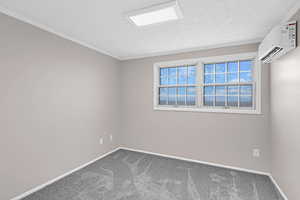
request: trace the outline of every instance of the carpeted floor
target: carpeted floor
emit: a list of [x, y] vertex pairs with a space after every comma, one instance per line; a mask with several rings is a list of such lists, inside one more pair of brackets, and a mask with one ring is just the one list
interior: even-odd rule
[[189, 162], [146, 154], [124, 150], [119, 150], [92, 164], [25, 198], [22, 200], [283, 200], [268, 177], [249, 173]]

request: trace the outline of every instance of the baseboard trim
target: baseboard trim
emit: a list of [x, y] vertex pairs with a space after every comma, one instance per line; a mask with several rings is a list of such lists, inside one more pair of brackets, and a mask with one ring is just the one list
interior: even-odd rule
[[159, 156], [164, 157], [181, 160], [191, 162], [213, 166], [218, 167], [235, 170], [240, 171], [257, 174], [262, 175], [270, 176], [270, 173], [266, 172], [259, 171], [255, 170], [252, 170], [244, 168], [237, 167], [226, 165], [219, 164], [211, 162], [196, 160], [188, 158], [177, 156], [170, 155], [158, 153], [142, 150], [132, 148], [124, 147], [120, 147], [120, 149], [122, 149], [132, 151], [149, 154]]
[[12, 199], [9, 200], [19, 200], [28, 196], [33, 193], [38, 191], [55, 182], [77, 171], [99, 160], [105, 157], [110, 154], [115, 152], [121, 148], [118, 147], [114, 149], [92, 160], [76, 168], [61, 175], [45, 183], [31, 189], [25, 192], [24, 193], [12, 198]]
[[284, 200], [288, 200], [287, 196], [285, 194], [282, 189], [281, 189], [276, 181], [272, 175], [270, 173], [270, 176], [269, 176], [272, 182], [275, 186], [279, 192], [280, 194], [284, 199]]
[[78, 167], [59, 176], [45, 183], [31, 189], [27, 191], [22, 194], [12, 198], [9, 200], [19, 200], [26, 197], [33, 193], [38, 191], [55, 182], [79, 170], [103, 158], [109, 155], [110, 154], [122, 149], [125, 150], [133, 151], [152, 155], [169, 158], [181, 160], [191, 162], [208, 165], [218, 167], [229, 169], [246, 172], [256, 174], [268, 176], [279, 192], [284, 199], [284, 200], [288, 200], [288, 199], [271, 174], [271, 173], [254, 170], [226, 165], [219, 164], [211, 162], [197, 160], [183, 157], [164, 154], [148, 151], [131, 148], [120, 146], [86, 163]]
[[246, 172], [254, 174], [264, 175], [269, 177], [282, 197], [285, 199], [283, 200], [288, 200], [287, 196], [284, 193], [277, 183], [273, 177], [271, 173], [259, 171], [257, 170], [252, 170], [244, 168], [237, 167], [226, 165], [219, 164], [211, 162], [196, 160], [183, 157], [176, 156], [158, 153], [142, 150], [132, 148], [124, 147], [123, 148], [122, 146], [118, 148], [121, 149], [132, 151], [149, 154], [163, 157], [175, 159], [202, 164], [229, 169]]

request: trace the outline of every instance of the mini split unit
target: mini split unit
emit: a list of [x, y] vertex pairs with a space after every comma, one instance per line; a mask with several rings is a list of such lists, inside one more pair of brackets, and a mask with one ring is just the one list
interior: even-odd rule
[[290, 22], [285, 24], [277, 26], [271, 30], [271, 31], [265, 38], [260, 45], [258, 55], [259, 53], [259, 58], [262, 62], [266, 63], [270, 63], [283, 55], [296, 48], [297, 44], [297, 22]]

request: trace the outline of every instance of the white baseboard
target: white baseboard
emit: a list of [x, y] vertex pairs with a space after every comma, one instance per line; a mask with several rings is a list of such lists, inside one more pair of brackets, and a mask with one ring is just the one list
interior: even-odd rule
[[181, 160], [191, 162], [208, 165], [218, 167], [224, 168], [241, 171], [251, 173], [262, 175], [270, 176], [270, 173], [266, 172], [259, 171], [255, 170], [253, 170], [242, 168], [226, 165], [219, 164], [210, 162], [203, 161], [191, 159], [183, 157], [176, 156], [163, 154], [159, 153], [158, 153], [147, 151], [131, 148], [123, 147], [119, 147], [119, 149], [122, 149], [132, 151], [149, 154], [159, 156], [164, 157]]
[[120, 149], [118, 146], [117, 148], [113, 149], [113, 150], [106, 153], [84, 164], [76, 168], [61, 175], [43, 184], [33, 188], [20, 195], [17, 196], [9, 200], [19, 200], [28, 196], [33, 193], [38, 191], [51, 184], [73, 173], [95, 162], [116, 151]]
[[284, 200], [288, 200], [287, 196], [285, 194], [282, 189], [281, 189], [276, 181], [272, 175], [270, 173], [270, 176], [269, 176], [272, 182], [275, 186], [281, 195], [284, 199]]
[[99, 160], [110, 154], [115, 152], [120, 149], [132, 151], [149, 154], [163, 157], [181, 160], [191, 162], [203, 164], [218, 167], [241, 171], [255, 174], [264, 175], [268, 176], [284, 199], [284, 200], [288, 200], [287, 196], [285, 195], [275, 180], [270, 173], [261, 171], [253, 170], [237, 167], [209, 162], [196, 160], [187, 158], [169, 155], [157, 153], [125, 147], [118, 147], [84, 164], [70, 171], [47, 182], [32, 189], [31, 189], [24, 193], [9, 200], [19, 200], [39, 190], [75, 172]]
[[277, 183], [271, 174], [271, 173], [254, 170], [247, 169], [243, 168], [225, 165], [209, 162], [196, 160], [187, 158], [169, 155], [151, 152], [149, 151], [140, 150], [132, 148], [123, 147], [119, 147], [119, 149], [122, 149], [132, 151], [149, 154], [163, 157], [181, 160], [191, 162], [203, 164], [212, 166], [225, 168], [235, 170], [251, 173], [256, 174], [268, 176], [277, 189], [284, 199], [284, 200], [288, 200], [287, 196], [284, 194], [282, 190]]

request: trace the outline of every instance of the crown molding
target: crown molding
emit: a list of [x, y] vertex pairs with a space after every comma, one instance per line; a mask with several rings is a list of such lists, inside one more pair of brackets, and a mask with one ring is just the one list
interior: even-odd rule
[[43, 30], [51, 33], [56, 35], [60, 37], [68, 40], [98, 52], [99, 53], [112, 57], [116, 59], [121, 60], [118, 56], [112, 54], [104, 50], [87, 43], [87, 42], [80, 41], [80, 40], [68, 35], [55, 30], [46, 25], [36, 22], [28, 18], [23, 15], [17, 13], [9, 9], [2, 5], [0, 5], [0, 12], [4, 14], [9, 16], [26, 23], [34, 26]]
[[136, 56], [130, 56], [120, 57], [121, 62], [122, 61], [126, 61], [129, 60], [146, 58], [160, 56], [164, 56], [177, 54], [184, 53], [189, 53], [202, 50], [212, 49], [226, 47], [251, 44], [259, 43], [261, 42], [263, 38], [255, 38], [257, 39], [241, 41], [236, 42], [232, 42], [214, 45], [210, 45], [198, 47], [183, 49], [167, 51], [151, 53], [147, 54], [143, 54]]

